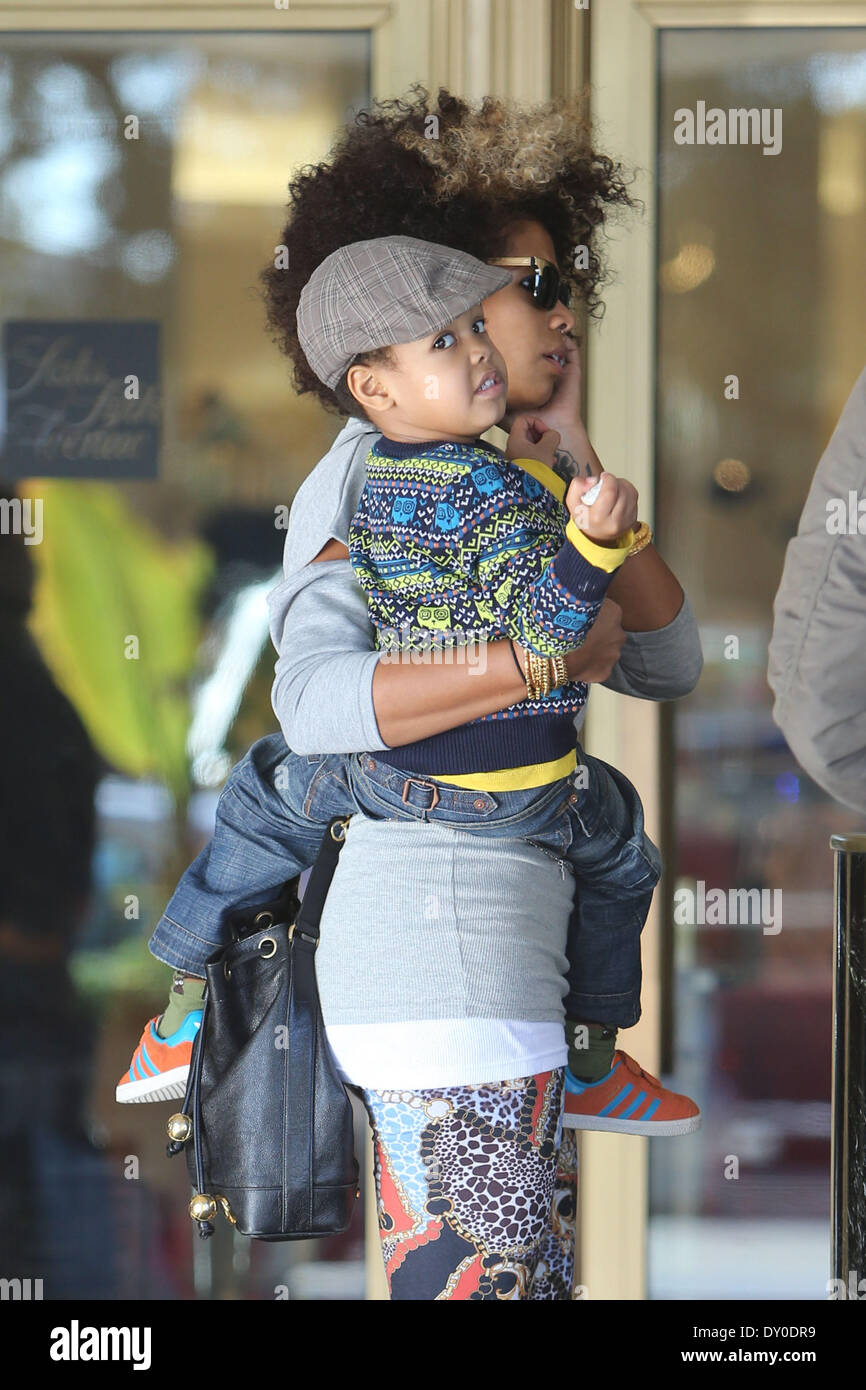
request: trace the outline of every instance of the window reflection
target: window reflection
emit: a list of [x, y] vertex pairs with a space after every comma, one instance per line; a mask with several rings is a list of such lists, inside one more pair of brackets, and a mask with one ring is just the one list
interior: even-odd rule
[[[651, 1152], [650, 1294], [657, 1298], [824, 1298], [828, 1267], [832, 897], [831, 832], [858, 828], [858, 816], [835, 804], [798, 768], [772, 718], [766, 675], [773, 598], [815, 467], [863, 363], [866, 130], [866, 67], [859, 30], [664, 30], [660, 36], [657, 522], [662, 551], [684, 583], [701, 623], [706, 670], [695, 694], [668, 710], [668, 749], [675, 766], [673, 888], [696, 895], [691, 914], [668, 906], [674, 965], [675, 1067], [680, 1088], [701, 1099], [703, 1130]], [[674, 111], [700, 102], [711, 108], [783, 108], [783, 146], [777, 157], [743, 145], [675, 145]], [[759, 916], [732, 921], [730, 893], [755, 889], [781, 902], [781, 929]], [[697, 909], [711, 889], [723, 889], [726, 907], [719, 915]]]
[[163, 428], [158, 481], [119, 482], [106, 478], [20, 478], [5, 442], [5, 391], [0, 390], [0, 469], [3, 498], [41, 498], [46, 523], [38, 546], [6, 533], [0, 542], [0, 663], [4, 672], [0, 933], [3, 1038], [0, 1056], [0, 1246], [4, 1274], [44, 1279], [44, 1298], [273, 1298], [279, 1285], [293, 1298], [363, 1298], [362, 1202], [345, 1236], [291, 1247], [251, 1242], [219, 1228], [208, 1249], [193, 1240], [184, 1163], [164, 1158], [166, 1105], [117, 1106], [113, 1090], [148, 1016], [163, 1008], [171, 973], [148, 954], [145, 943], [180, 874], [210, 835], [216, 796], [230, 766], [276, 722], [269, 702], [273, 665], [264, 597], [280, 570], [284, 535], [274, 520], [335, 434], [335, 422], [291, 392], [288, 368], [267, 337], [255, 285], [282, 226], [285, 187], [294, 168], [324, 156], [338, 127], [369, 99], [369, 36], [363, 33], [2, 36], [0, 43], [0, 236], [4, 243], [3, 320], [143, 320], [160, 325]]

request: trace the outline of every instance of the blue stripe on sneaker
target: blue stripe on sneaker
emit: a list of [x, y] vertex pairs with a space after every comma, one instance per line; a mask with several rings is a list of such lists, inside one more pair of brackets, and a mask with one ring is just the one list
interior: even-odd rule
[[190, 1011], [174, 1033], [166, 1037], [162, 1037], [157, 1030], [155, 1022], [151, 1022], [150, 1031], [153, 1037], [162, 1044], [174, 1046], [186, 1041], [194, 1041], [200, 1025], [203, 1011], [199, 1009]]
[[150, 1074], [155, 1075], [159, 1074], [159, 1068], [153, 1063], [148, 1054], [143, 1041], [140, 1044], [141, 1055], [142, 1059], [142, 1065], [146, 1065], [150, 1070]]
[[136, 1075], [137, 1079], [148, 1079], [141, 1068], [137, 1058], [137, 1054], [133, 1057], [132, 1068]]
[[598, 1112], [600, 1117], [610, 1114], [633, 1090], [633, 1086], [629, 1083], [624, 1087], [610, 1103]]
[[589, 1089], [607, 1083], [621, 1065], [618, 1059], [608, 1073], [596, 1082], [581, 1082], [566, 1065], [565, 1082], [565, 1088], [568, 1092], [579, 1095]]
[[647, 1095], [646, 1091], [641, 1091], [638, 1095], [625, 1110], [623, 1110], [617, 1118], [624, 1119], [628, 1118], [640, 1105], [646, 1099]]
[[661, 1103], [661, 1098], [657, 1097], [650, 1104], [644, 1114], [640, 1117], [642, 1121], [650, 1119]]
[[574, 1094], [580, 1095], [586, 1090], [589, 1083], [585, 1083], [580, 1081], [573, 1075], [568, 1067], [566, 1067], [565, 1080], [565, 1088], [567, 1092]]

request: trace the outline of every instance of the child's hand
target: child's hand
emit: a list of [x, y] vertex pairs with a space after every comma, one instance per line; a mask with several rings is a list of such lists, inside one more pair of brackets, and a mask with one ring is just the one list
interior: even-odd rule
[[[574, 523], [589, 538], [599, 543], [610, 543], [637, 523], [638, 493], [631, 483], [604, 471], [600, 478], [575, 479], [570, 483], [565, 496], [565, 504]], [[600, 483], [597, 498], [589, 506], [582, 503], [582, 496], [598, 483]]]
[[532, 458], [553, 468], [555, 460], [555, 453], [562, 437], [556, 430], [548, 429], [540, 418], [533, 416], [519, 416], [514, 422], [507, 441], [506, 455], [509, 459]]

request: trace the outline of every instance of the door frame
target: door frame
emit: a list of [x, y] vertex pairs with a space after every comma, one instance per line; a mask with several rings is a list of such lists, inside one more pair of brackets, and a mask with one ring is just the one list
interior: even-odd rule
[[92, 31], [251, 30], [367, 30], [372, 38], [371, 88], [374, 99], [401, 93], [415, 80], [434, 90], [441, 83], [471, 99], [489, 91], [524, 101], [540, 101], [580, 80], [584, 15], [571, 0], [413, 0], [321, 0], [232, 0], [224, 5], [201, 0], [153, 0], [145, 7], [137, 0], [33, 0], [0, 0], [0, 31]]

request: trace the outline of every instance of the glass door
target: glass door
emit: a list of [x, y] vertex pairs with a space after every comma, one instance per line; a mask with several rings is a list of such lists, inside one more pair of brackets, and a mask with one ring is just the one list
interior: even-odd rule
[[[188, 1182], [183, 1159], [165, 1160], [165, 1105], [116, 1105], [113, 1089], [148, 1017], [164, 1009], [171, 973], [149, 955], [145, 943], [178, 878], [210, 834], [216, 797], [228, 770], [275, 722], [269, 699], [274, 665], [264, 595], [280, 573], [285, 532], [274, 520], [335, 435], [338, 423], [292, 392], [287, 364], [267, 337], [256, 277], [273, 258], [284, 219], [285, 188], [294, 169], [324, 157], [340, 125], [370, 99], [370, 33], [322, 32], [0, 34], [0, 231], [4, 344], [0, 442], [4, 526], [0, 544], [0, 666], [4, 670], [0, 933], [2, 1144], [0, 1247], [4, 1274], [42, 1279], [45, 1299], [364, 1298], [363, 1203], [348, 1234], [324, 1243], [264, 1244], [233, 1235], [222, 1223], [204, 1250], [187, 1216]], [[96, 412], [100, 355], [118, 336], [144, 381], [136, 429], [120, 442], [106, 420], [78, 455], [55, 426], [58, 398], [71, 391]], [[16, 497], [42, 522], [27, 537], [6, 527]], [[360, 1118], [358, 1153], [366, 1142], [366, 1117]]]
[[798, 767], [771, 717], [772, 697], [766, 678], [773, 599], [815, 468], [866, 357], [866, 38], [862, 29], [694, 29], [658, 31], [656, 522], [661, 551], [681, 580], [698, 614], [706, 667], [694, 695], [666, 708], [663, 750], [673, 781], [672, 899], [664, 905], [672, 945], [673, 1053], [677, 1083], [702, 1103], [704, 1125], [696, 1135], [652, 1146], [649, 1295], [654, 1298], [823, 1299], [829, 1272], [829, 1126], [832, 935], [832, 860], [829, 833], [858, 828], [861, 818], [831, 801]]

